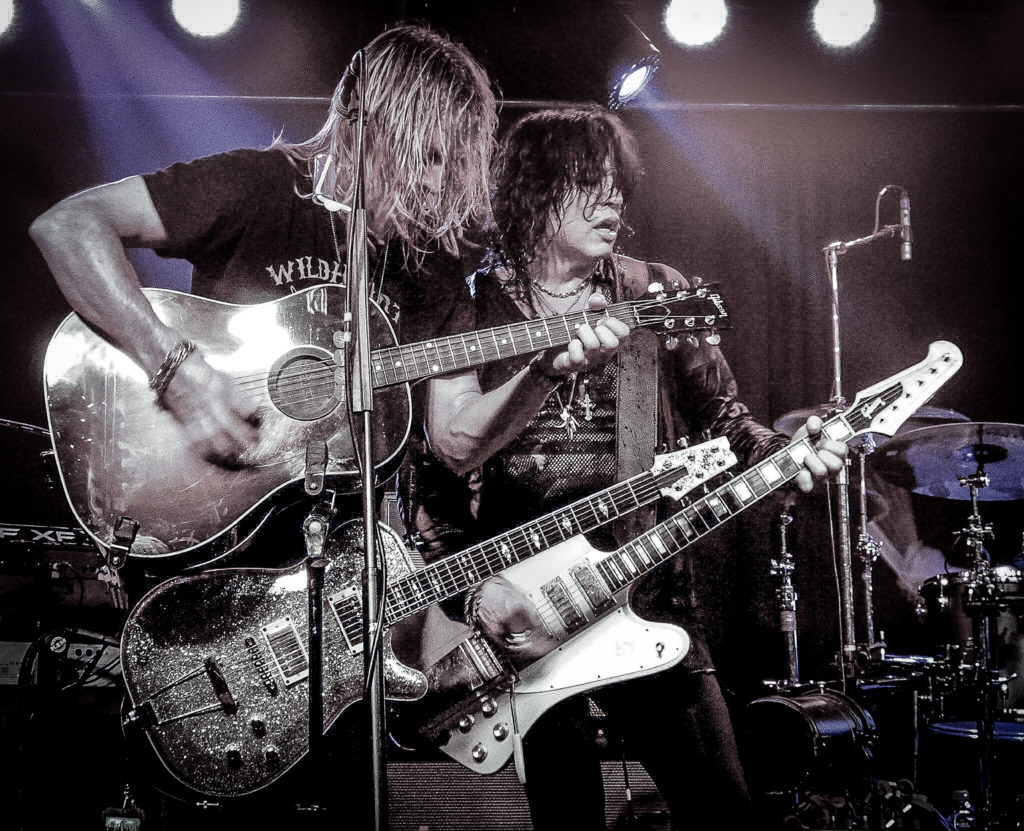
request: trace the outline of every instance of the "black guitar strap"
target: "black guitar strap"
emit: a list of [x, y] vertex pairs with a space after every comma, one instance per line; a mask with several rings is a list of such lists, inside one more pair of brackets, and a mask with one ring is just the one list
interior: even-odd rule
[[[658, 338], [650, 329], [635, 328], [630, 335], [628, 342], [617, 354], [616, 449], [616, 481], [622, 481], [652, 467], [658, 439]], [[614, 523], [611, 530], [621, 546], [655, 525], [656, 519], [656, 503], [631, 512]], [[651, 280], [650, 266], [645, 263], [646, 275], [615, 269], [619, 279], [618, 296], [623, 299], [635, 299], [644, 295]]]

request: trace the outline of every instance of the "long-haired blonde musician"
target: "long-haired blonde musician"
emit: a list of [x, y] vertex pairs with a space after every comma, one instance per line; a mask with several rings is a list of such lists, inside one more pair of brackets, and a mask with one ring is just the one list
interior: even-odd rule
[[[244, 451], [259, 438], [255, 408], [176, 330], [154, 314], [124, 249], [147, 246], [163, 256], [186, 259], [192, 266], [192, 293], [243, 305], [272, 300], [321, 282], [344, 283], [347, 210], [352, 204], [355, 112], [360, 86], [349, 71], [336, 87], [324, 125], [311, 139], [293, 144], [279, 139], [268, 149], [225, 152], [92, 188], [62, 200], [34, 221], [30, 230], [70, 306], [135, 361], [154, 382], [159, 401], [184, 427], [196, 453], [227, 466], [245, 463]], [[484, 70], [462, 45], [424, 26], [402, 25], [386, 30], [363, 49], [365, 197], [374, 297], [404, 341], [427, 338], [444, 326], [454, 304], [444, 299], [462, 288], [456, 244], [465, 225], [488, 216], [487, 171], [497, 119], [495, 98]]]

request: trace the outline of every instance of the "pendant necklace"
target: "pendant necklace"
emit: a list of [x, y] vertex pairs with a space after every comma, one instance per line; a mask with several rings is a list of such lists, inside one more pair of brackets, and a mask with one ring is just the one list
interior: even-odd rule
[[563, 401], [560, 391], [556, 388], [554, 392], [556, 404], [560, 411], [560, 420], [556, 427], [566, 430], [567, 437], [571, 442], [580, 426], [574, 414], [574, 401], [579, 377], [578, 373], [573, 373], [571, 384], [567, 400]]
[[[564, 400], [561, 393], [564, 381], [553, 392], [559, 413], [559, 418], [556, 428], [565, 430], [570, 442], [579, 430], [579, 422], [575, 414], [577, 389], [581, 387], [580, 403], [583, 408], [583, 417], [585, 421], [592, 421], [595, 405], [589, 393], [589, 379], [583, 373], [573, 373], [564, 380], [570, 381], [569, 393]], [[558, 311], [541, 294], [534, 294], [532, 305], [535, 313], [539, 316], [543, 315], [562, 316], [568, 315], [576, 306], [589, 297], [592, 292], [584, 293], [584, 289], [592, 286], [592, 274], [576, 288], [567, 292], [556, 293], [547, 289], [532, 278], [528, 278], [530, 284], [544, 294], [554, 298], [565, 299], [576, 295], [576, 299], [563, 311]]]

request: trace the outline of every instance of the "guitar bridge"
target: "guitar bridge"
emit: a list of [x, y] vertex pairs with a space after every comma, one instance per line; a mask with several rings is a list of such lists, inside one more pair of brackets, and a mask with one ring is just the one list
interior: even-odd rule
[[414, 702], [408, 709], [416, 712], [420, 723], [419, 734], [433, 744], [445, 744], [450, 732], [484, 714], [493, 706], [494, 697], [509, 690], [518, 677], [512, 667], [478, 630], [432, 666], [428, 676], [430, 692], [423, 702]]

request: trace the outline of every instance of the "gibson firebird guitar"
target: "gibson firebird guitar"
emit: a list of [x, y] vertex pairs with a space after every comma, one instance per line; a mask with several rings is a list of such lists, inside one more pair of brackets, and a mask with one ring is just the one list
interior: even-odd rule
[[[161, 763], [176, 781], [195, 793], [218, 797], [240, 796], [267, 786], [296, 764], [309, 750], [306, 563], [287, 569], [218, 569], [165, 581], [143, 597], [125, 622], [121, 648], [122, 672], [131, 705], [124, 723], [142, 730]], [[398, 661], [393, 646], [394, 625], [422, 612], [439, 612], [437, 604], [514, 565], [667, 495], [677, 498], [736, 463], [725, 438], [657, 457], [652, 469], [511, 531], [416, 570], [395, 531], [381, 524], [381, 535], [390, 578], [385, 594], [384, 672], [387, 696], [393, 700], [414, 700], [426, 694], [429, 682], [423, 673]], [[327, 728], [363, 693], [362, 595], [361, 578], [364, 563], [362, 522], [345, 523], [326, 565], [324, 596], [323, 712]], [[682, 630], [650, 624], [636, 647], [649, 656], [640, 672], [655, 672], [682, 659], [690, 643]], [[592, 606], [603, 608], [612, 601], [599, 574], [582, 566], [572, 571], [573, 592], [588, 591]], [[500, 657], [481, 639], [474, 644], [477, 661], [497, 665]], [[552, 602], [558, 602], [553, 584], [549, 589]]]
[[[473, 667], [464, 659], [473, 640], [458, 645], [426, 673], [438, 691], [437, 706], [421, 716], [420, 736], [469, 769], [485, 774], [498, 771], [515, 752], [521, 738], [545, 711], [567, 697], [630, 677], [649, 667], [656, 656], [646, 648], [651, 623], [638, 617], [628, 605], [632, 589], [640, 578], [797, 475], [810, 446], [802, 427], [791, 444], [690, 504], [668, 520], [611, 553], [594, 550], [583, 538], [566, 541], [540, 557], [513, 565], [501, 575], [523, 591], [532, 602], [558, 646], [526, 666], [512, 667], [508, 660], [486, 667]], [[847, 442], [869, 431], [890, 436], [960, 368], [963, 356], [954, 344], [942, 341], [931, 344], [926, 360], [858, 394], [854, 403], [845, 411], [825, 421], [823, 433], [827, 438]], [[416, 710], [425, 710], [429, 697], [410, 705]], [[452, 701], [451, 688], [464, 692], [460, 700]], [[516, 755], [516, 769], [522, 779], [521, 757]]]
[[[44, 364], [46, 406], [60, 480], [75, 518], [102, 549], [149, 562], [192, 560], [195, 566], [216, 560], [255, 533], [264, 517], [260, 508], [296, 489], [317, 496], [328, 482], [340, 491], [359, 489], [356, 447], [361, 447], [361, 425], [350, 426], [341, 337], [345, 289], [324, 284], [276, 301], [248, 306], [228, 304], [170, 290], [146, 289], [145, 294], [162, 320], [196, 342], [209, 364], [227, 374], [256, 403], [261, 420], [260, 441], [241, 457], [242, 469], [230, 471], [205, 461], [190, 449], [186, 434], [171, 415], [157, 405], [142, 369], [73, 313], [63, 321], [49, 343]], [[661, 327], [674, 337], [687, 337], [692, 331], [729, 328], [730, 322], [719, 292], [709, 283], [694, 289], [667, 291], [657, 284], [646, 298], [611, 305], [599, 313], [586, 311], [398, 346], [388, 318], [374, 305], [370, 313], [371, 343], [389, 345], [372, 351], [370, 363], [375, 394], [374, 457], [379, 472], [399, 461], [411, 423], [410, 382], [568, 343], [580, 325], [611, 315], [632, 327]]]

